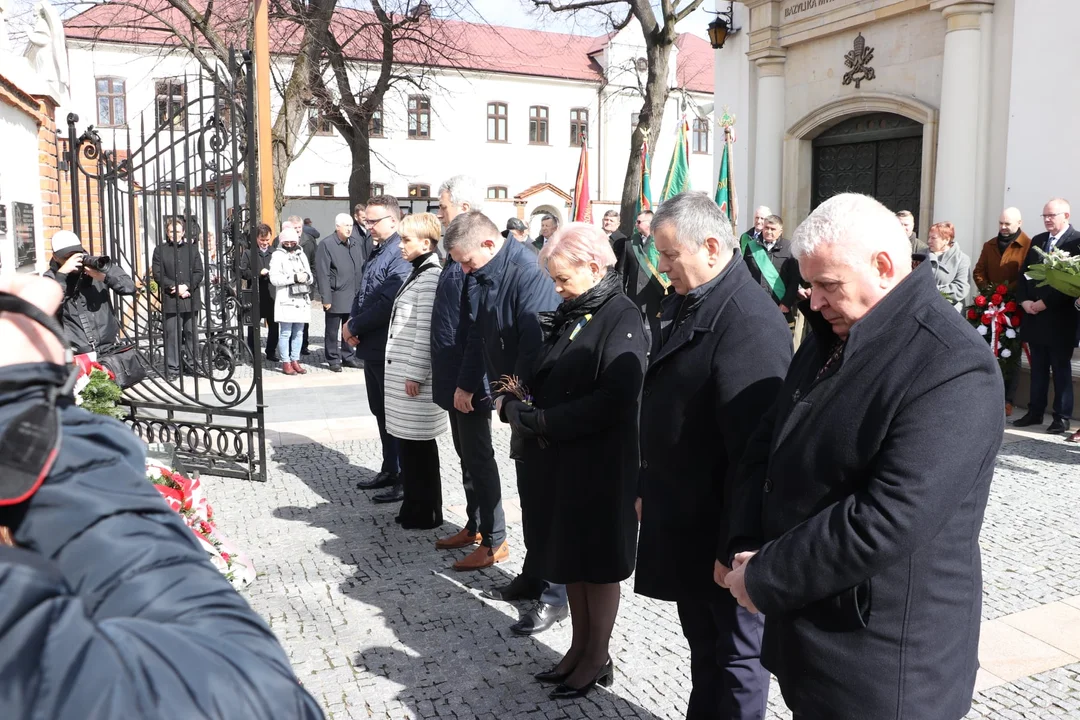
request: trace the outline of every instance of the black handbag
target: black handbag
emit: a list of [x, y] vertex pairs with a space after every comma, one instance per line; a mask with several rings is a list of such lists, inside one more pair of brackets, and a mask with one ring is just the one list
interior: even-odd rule
[[120, 345], [111, 349], [105, 354], [99, 352], [98, 362], [112, 372], [115, 376], [115, 382], [123, 389], [129, 388], [143, 381], [146, 377], [146, 371], [140, 360], [134, 345]]

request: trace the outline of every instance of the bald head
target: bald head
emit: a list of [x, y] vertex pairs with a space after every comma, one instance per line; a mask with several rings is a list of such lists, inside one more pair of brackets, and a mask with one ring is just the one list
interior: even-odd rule
[[1016, 207], [1009, 207], [1002, 211], [999, 221], [999, 236], [1003, 238], [1010, 237], [1019, 232], [1022, 222], [1021, 212]]
[[1062, 198], [1054, 198], [1047, 203], [1044, 207], [1042, 217], [1045, 229], [1054, 236], [1059, 236], [1070, 223], [1071, 211], [1069, 202]]

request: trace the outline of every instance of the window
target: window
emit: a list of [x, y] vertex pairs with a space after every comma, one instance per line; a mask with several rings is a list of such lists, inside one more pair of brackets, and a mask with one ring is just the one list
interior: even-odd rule
[[310, 186], [310, 196], [334, 197], [334, 183], [312, 183]]
[[384, 184], [380, 183], [371, 183], [369, 197], [373, 197], [385, 194], [385, 188]]
[[96, 78], [97, 107], [97, 125], [103, 127], [113, 127], [125, 125], [126, 120], [125, 80], [111, 78]]
[[[382, 101], [372, 110], [372, 114], [369, 119], [368, 126], [368, 137], [384, 137], [383, 110]], [[362, 104], [367, 98], [360, 98], [359, 102]]]
[[487, 140], [490, 142], [507, 142], [507, 104], [496, 102], [487, 104]]
[[174, 127], [182, 126], [186, 120], [186, 89], [181, 79], [165, 79], [155, 81], [157, 119], [160, 127], [170, 125]]
[[487, 199], [491, 199], [495, 200], [500, 199], [508, 199], [508, 191], [506, 186], [491, 186], [487, 188]]
[[529, 133], [529, 142], [532, 144], [548, 144], [548, 123], [549, 111], [547, 107], [539, 106], [534, 106], [530, 108]]
[[709, 153], [709, 136], [710, 128], [708, 119], [696, 119], [693, 121], [692, 138], [692, 148], [694, 153]]
[[426, 96], [410, 96], [408, 100], [408, 137], [413, 138], [430, 138], [430, 99]]
[[309, 117], [309, 132], [313, 135], [333, 135], [333, 126], [330, 120], [318, 110], [313, 108]]
[[410, 184], [408, 187], [408, 196], [411, 198], [430, 198], [430, 186], [425, 184]]
[[588, 109], [579, 108], [570, 110], [570, 142], [571, 146], [581, 147], [582, 143], [582, 139], [584, 135], [587, 143], [588, 125]]

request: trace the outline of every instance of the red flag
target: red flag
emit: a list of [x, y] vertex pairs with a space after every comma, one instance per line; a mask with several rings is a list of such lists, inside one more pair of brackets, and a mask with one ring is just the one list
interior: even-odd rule
[[592, 223], [592, 219], [589, 186], [588, 155], [586, 138], [583, 132], [581, 136], [581, 151], [573, 201], [572, 216], [572, 221]]

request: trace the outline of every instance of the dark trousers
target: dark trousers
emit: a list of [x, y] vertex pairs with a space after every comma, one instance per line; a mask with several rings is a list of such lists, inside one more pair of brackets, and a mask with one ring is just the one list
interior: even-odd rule
[[395, 474], [399, 473], [400, 468], [399, 459], [399, 440], [386, 432], [385, 417], [384, 394], [385, 377], [383, 357], [366, 360], [364, 368], [366, 391], [370, 410], [376, 418], [381, 441], [383, 458], [381, 471]]
[[[267, 328], [265, 336], [266, 356], [271, 359], [277, 359], [277, 350], [279, 330], [274, 318], [274, 304], [272, 300], [268, 301], [264, 299], [260, 304], [261, 319], [266, 321]], [[253, 358], [258, 359], [259, 349], [254, 347], [254, 329], [249, 325], [247, 332], [247, 343]]]
[[324, 342], [324, 349], [327, 361], [331, 365], [341, 365], [343, 361], [352, 359], [355, 351], [341, 337], [341, 325], [349, 320], [349, 313], [336, 313], [325, 311], [324, 316], [325, 323]]
[[400, 462], [404, 496], [400, 511], [401, 525], [419, 528], [432, 528], [441, 525], [443, 521], [440, 467], [438, 450], [436, 440], [417, 441], [400, 439]]
[[550, 582], [534, 576], [529, 572], [528, 551], [529, 525], [530, 521], [529, 512], [530, 507], [527, 499], [529, 495], [529, 488], [524, 487], [522, 482], [521, 463], [519, 460], [515, 465], [517, 472], [517, 483], [522, 515], [522, 527], [526, 545], [526, 555], [521, 574], [512, 582], [523, 584], [527, 595], [532, 596], [537, 596], [539, 600], [549, 605], [566, 606], [568, 602], [565, 585]]
[[303, 354], [309, 353], [309, 323], [303, 323], [303, 332], [301, 352]]
[[690, 647], [692, 686], [686, 720], [761, 720], [765, 715], [768, 697], [769, 673], [760, 664], [760, 652], [764, 621], [764, 616], [751, 614], [739, 605], [729, 593], [718, 588], [716, 593], [677, 602], [682, 629]]
[[460, 459], [464, 488], [467, 501], [467, 522], [466, 529], [473, 533], [480, 532], [483, 546], [497, 548], [505, 541], [505, 518], [501, 500], [501, 487], [498, 468], [493, 449], [491, 433], [491, 412], [479, 410], [466, 414], [452, 408], [449, 412], [450, 425], [455, 449]]
[[1015, 398], [1020, 376], [1020, 366], [1018, 362], [1008, 374], [1003, 376], [1005, 395], [1005, 401], [1010, 404], [1015, 404]]
[[185, 366], [193, 366], [195, 357], [194, 312], [181, 312], [179, 313], [165, 313], [163, 317], [166, 368], [169, 373], [178, 374], [181, 368], [181, 351]]
[[1047, 402], [1051, 370], [1053, 374], [1054, 393], [1053, 416], [1057, 419], [1067, 420], [1072, 416], [1073, 406], [1073, 393], [1071, 360], [1074, 349], [1070, 346], [1061, 346], [1030, 343], [1031, 367], [1031, 388], [1028, 411], [1034, 415], [1043, 416]]

